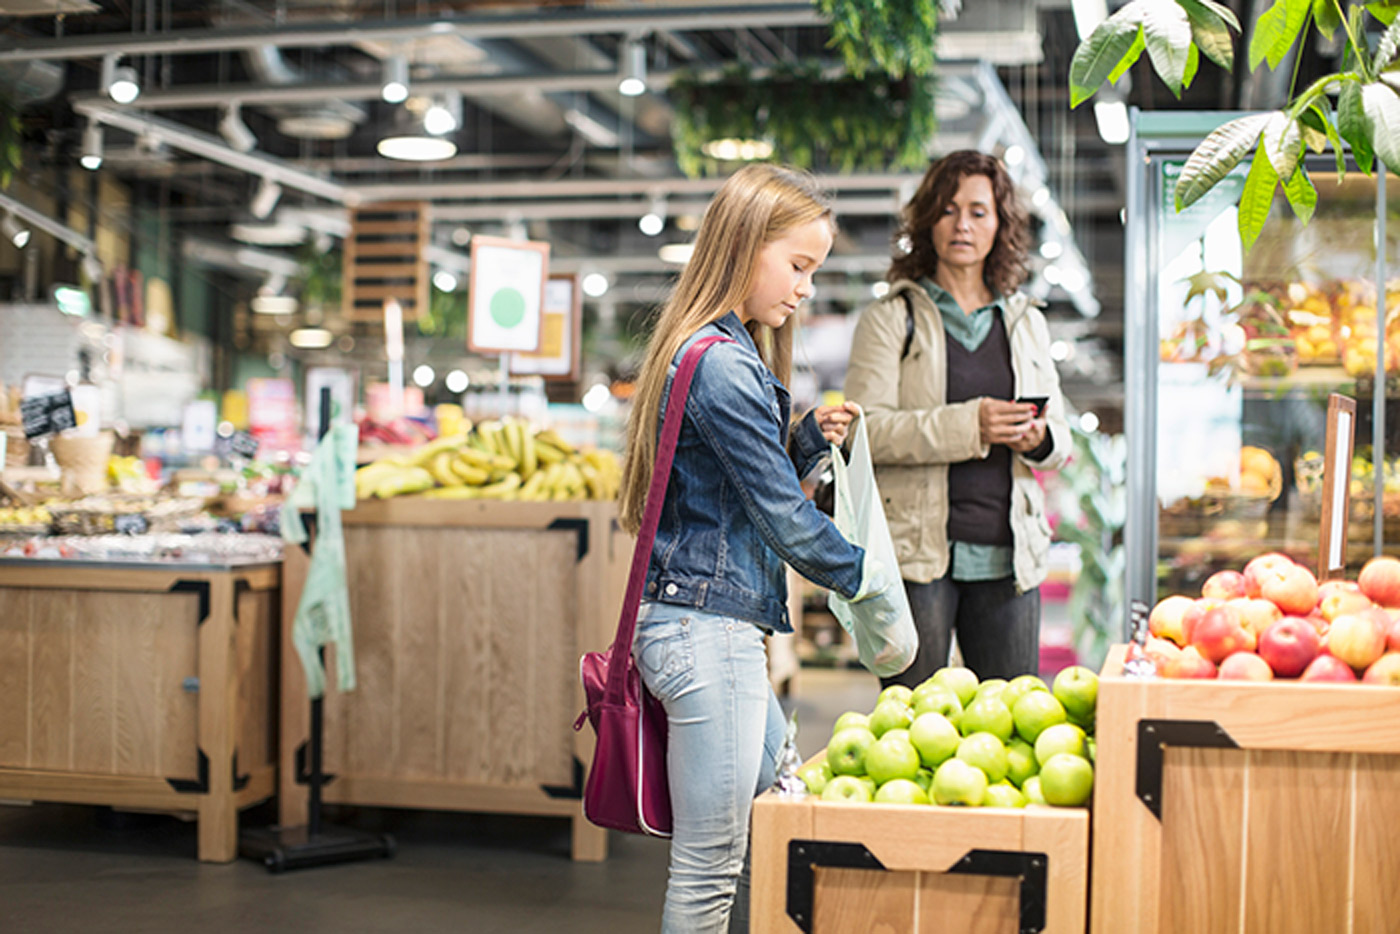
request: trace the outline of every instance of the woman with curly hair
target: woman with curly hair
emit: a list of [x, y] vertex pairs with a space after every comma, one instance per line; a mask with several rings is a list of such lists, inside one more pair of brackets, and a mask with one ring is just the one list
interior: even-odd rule
[[877, 477], [920, 641], [919, 653], [909, 670], [884, 682], [916, 686], [947, 662], [954, 632], [966, 664], [982, 678], [1008, 678], [1037, 671], [1040, 617], [1039, 584], [1044, 580], [1050, 537], [1042, 491], [1032, 471], [1058, 469], [1072, 444], [1044, 316], [1018, 287], [1025, 280], [1028, 221], [1008, 174], [997, 158], [974, 151], [957, 151], [934, 162], [900, 217], [897, 253], [888, 273], [889, 292], [863, 312], [855, 331], [844, 393], [864, 408]]

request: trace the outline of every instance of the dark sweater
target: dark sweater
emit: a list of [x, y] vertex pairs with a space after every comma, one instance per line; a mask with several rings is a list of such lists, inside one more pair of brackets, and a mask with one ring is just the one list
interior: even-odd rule
[[[1012, 487], [1011, 450], [1006, 445], [995, 444], [986, 458], [950, 464], [948, 475], [949, 514], [947, 530], [949, 541], [977, 544], [1011, 546], [1013, 541], [1009, 519]], [[1014, 382], [1008, 338], [1001, 310], [997, 308], [995, 322], [986, 338], [975, 351], [969, 351], [957, 340], [947, 339], [947, 402], [951, 404], [981, 397], [1008, 400], [1013, 398]]]

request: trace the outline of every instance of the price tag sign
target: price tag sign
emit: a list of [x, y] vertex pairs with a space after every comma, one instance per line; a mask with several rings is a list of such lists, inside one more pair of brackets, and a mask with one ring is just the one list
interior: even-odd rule
[[229, 439], [229, 448], [230, 454], [249, 460], [255, 459], [259, 449], [259, 442], [257, 438], [245, 431], [236, 431]]
[[113, 517], [114, 532], [118, 534], [137, 535], [145, 533], [149, 527], [145, 516], [138, 514], [118, 514]]
[[69, 391], [65, 390], [58, 393], [25, 397], [21, 401], [21, 417], [25, 436], [30, 439], [47, 434], [56, 434], [76, 426], [77, 420]]

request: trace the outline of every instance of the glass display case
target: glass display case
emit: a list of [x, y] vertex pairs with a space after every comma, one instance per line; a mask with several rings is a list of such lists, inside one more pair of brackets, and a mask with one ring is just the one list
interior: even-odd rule
[[1321, 477], [1329, 393], [1341, 393], [1357, 400], [1347, 557], [1350, 578], [1372, 554], [1400, 549], [1400, 420], [1386, 410], [1400, 400], [1400, 179], [1349, 171], [1340, 178], [1333, 153], [1308, 158], [1307, 169], [1318, 193], [1315, 214], [1306, 225], [1294, 216], [1280, 190], [1253, 249], [1245, 251], [1237, 227], [1237, 201], [1249, 168], [1249, 156], [1198, 202], [1178, 214], [1174, 207], [1175, 183], [1191, 151], [1210, 132], [1239, 113], [1135, 113], [1127, 160], [1125, 355], [1125, 428], [1130, 440], [1127, 539], [1127, 596], [1150, 604], [1169, 593], [1199, 594], [1203, 580], [1220, 568], [1240, 569], [1252, 556], [1278, 550], [1315, 570], [1319, 543]]

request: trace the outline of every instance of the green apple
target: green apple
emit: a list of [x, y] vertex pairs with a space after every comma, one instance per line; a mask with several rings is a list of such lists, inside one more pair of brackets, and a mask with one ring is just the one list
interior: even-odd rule
[[861, 727], [868, 728], [869, 724], [869, 720], [868, 715], [854, 711], [848, 711], [841, 714], [836, 720], [832, 730], [832, 736], [845, 729], [852, 727]]
[[989, 785], [984, 798], [983, 806], [1021, 808], [1025, 806], [1027, 802], [1020, 790], [1010, 783], [1005, 781]]
[[938, 767], [935, 773], [932, 785], [933, 801], [937, 804], [977, 807], [982, 804], [988, 785], [985, 772], [957, 758], [951, 758]]
[[1018, 787], [1023, 786], [1025, 781], [1039, 772], [1039, 765], [1032, 746], [1024, 740], [1018, 737], [1014, 737], [1006, 746], [1008, 763], [1008, 779]]
[[851, 775], [836, 775], [827, 784], [821, 795], [823, 801], [855, 803], [869, 802], [872, 798], [872, 794], [864, 781]]
[[954, 691], [946, 686], [925, 682], [930, 689], [921, 694], [923, 687], [915, 692], [913, 708], [915, 717], [931, 712], [943, 715], [955, 726], [959, 725], [963, 711], [963, 705]]
[[877, 738], [870, 730], [863, 727], [851, 727], [836, 733], [828, 743], [826, 759], [830, 764], [833, 775], [859, 775], [864, 773], [864, 756], [869, 747], [873, 745]]
[[1092, 736], [1086, 736], [1086, 747], [1087, 757], [1091, 763], [1096, 763], [1096, 739]]
[[913, 712], [905, 704], [892, 700], [887, 700], [877, 704], [869, 719], [869, 729], [878, 738], [890, 729], [901, 728], [907, 729], [913, 720]]
[[1074, 715], [1068, 715], [1067, 720], [1084, 730], [1089, 735], [1094, 734], [1097, 719], [1093, 716], [1086, 718], [1081, 718]]
[[959, 723], [959, 730], [966, 736], [979, 732], [990, 732], [1004, 743], [1011, 738], [1015, 726], [1011, 711], [997, 698], [981, 698], [973, 701], [967, 706]]
[[1040, 691], [1032, 691], [1018, 700], [1012, 712], [1016, 730], [1019, 735], [1030, 743], [1034, 743], [1043, 730], [1050, 726], [1066, 722], [1067, 718], [1066, 713], [1060, 702], [1051, 693]]
[[1086, 755], [1085, 735], [1082, 729], [1070, 723], [1063, 723], [1047, 727], [1036, 740], [1034, 746], [1036, 758], [1043, 770], [1045, 763], [1056, 754], [1065, 753], [1081, 757]]
[[925, 805], [930, 802], [925, 789], [913, 781], [905, 779], [894, 779], [881, 785], [878, 789], [873, 800], [877, 803], [908, 804], [916, 804]]
[[913, 780], [920, 766], [920, 756], [907, 737], [892, 736], [888, 734], [878, 739], [866, 752], [864, 759], [866, 774], [876, 782], [877, 786], [896, 779]]
[[931, 769], [921, 767], [916, 774], [914, 781], [927, 793], [930, 790], [934, 774]]
[[1082, 666], [1070, 666], [1059, 672], [1053, 680], [1053, 693], [1063, 706], [1067, 714], [1081, 724], [1093, 722], [1096, 708], [1098, 688], [1098, 676], [1091, 670]]
[[1034, 675], [1022, 675], [1010, 680], [998, 697], [1014, 712], [1015, 705], [1023, 696], [1033, 691], [1049, 692], [1050, 690], [1041, 679]]
[[821, 761], [809, 763], [801, 767], [798, 771], [798, 777], [802, 779], [811, 794], [820, 795], [833, 776], [829, 762], [824, 757]]
[[1047, 804], [1041, 789], [1041, 783], [1039, 774], [1026, 779], [1021, 788], [1023, 795], [1026, 797], [1028, 804], [1038, 804], [1043, 805]]
[[867, 788], [868, 793], [872, 799], [878, 787], [876, 782], [867, 775], [857, 776], [858, 780]]
[[980, 682], [974, 696], [974, 700], [986, 697], [1000, 697], [1002, 692], [1006, 687], [1008, 683], [1005, 679], [997, 678], [992, 678]]
[[982, 770], [991, 784], [1005, 780], [1008, 770], [1008, 761], [1006, 751], [1002, 741], [996, 736], [987, 732], [978, 732], [966, 737], [961, 741], [955, 754], [957, 758]]
[[895, 728], [886, 731], [880, 738], [882, 739], [895, 737], [904, 739], [907, 742], [910, 738], [910, 730], [906, 728]]
[[954, 755], [961, 740], [961, 736], [957, 728], [944, 715], [937, 713], [923, 713], [915, 719], [909, 730], [909, 737], [918, 752], [923, 765], [931, 769], [935, 768]]
[[911, 700], [913, 692], [909, 687], [897, 684], [888, 687], [881, 691], [877, 698], [877, 705], [888, 700], [895, 700], [906, 706], [912, 706]]
[[1094, 778], [1092, 765], [1084, 758], [1066, 753], [1060, 753], [1050, 757], [1043, 765], [1039, 776], [1042, 793], [1047, 803], [1059, 806], [1080, 806], [1087, 803], [1092, 793]]
[[966, 667], [944, 667], [935, 672], [930, 679], [936, 683], [950, 688], [956, 695], [964, 706], [971, 702], [976, 692], [978, 681], [976, 674]]

